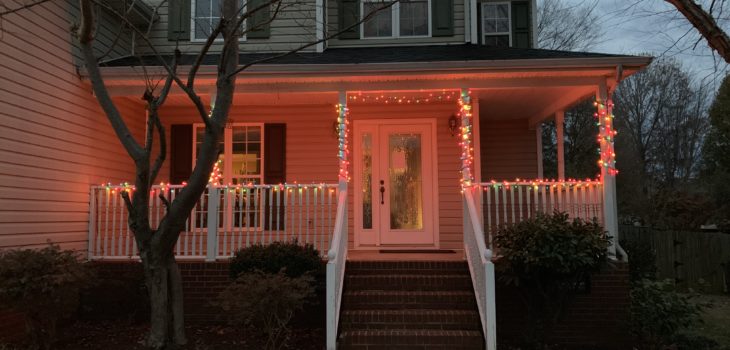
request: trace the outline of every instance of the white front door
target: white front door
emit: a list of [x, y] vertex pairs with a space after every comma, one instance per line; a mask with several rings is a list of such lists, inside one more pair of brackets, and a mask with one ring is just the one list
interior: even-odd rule
[[417, 122], [406, 120], [394, 121], [356, 121], [354, 129], [355, 146], [354, 169], [354, 185], [355, 243], [358, 248], [377, 247], [385, 248], [390, 247], [403, 249], [433, 247], [437, 245], [435, 225], [437, 213], [437, 191], [436, 182], [434, 123], [428, 120]]

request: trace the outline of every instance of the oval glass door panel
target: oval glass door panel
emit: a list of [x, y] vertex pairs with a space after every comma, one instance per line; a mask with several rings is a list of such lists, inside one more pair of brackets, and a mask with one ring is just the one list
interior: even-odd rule
[[390, 211], [390, 230], [423, 230], [423, 187], [422, 164], [422, 142], [420, 134], [389, 134], [388, 162], [389, 192], [388, 196]]

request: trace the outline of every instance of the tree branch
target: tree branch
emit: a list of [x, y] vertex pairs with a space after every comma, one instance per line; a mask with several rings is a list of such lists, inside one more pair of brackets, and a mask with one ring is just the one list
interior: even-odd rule
[[[28, 9], [33, 7], [50, 1], [51, 0], [37, 0], [39, 1], [32, 2], [17, 8], [12, 8], [14, 9], [7, 10], [0, 12], [0, 17], [10, 14], [18, 12], [23, 10]], [[6, 8], [8, 7], [4, 6], [2, 6]]]
[[134, 138], [115, 105], [112, 100], [104, 83], [94, 54], [92, 45], [93, 37], [92, 31], [94, 19], [92, 4], [91, 0], [80, 0], [81, 16], [81, 23], [77, 32], [82, 53], [87, 64], [87, 68], [93, 91], [100, 105], [104, 111], [120, 141], [131, 158], [137, 162], [142, 160], [144, 156], [144, 151]]
[[170, 209], [170, 202], [165, 196], [163, 193], [159, 193], [158, 196], [164, 205], [167, 211], [168, 213]]
[[692, 24], [707, 41], [709, 46], [725, 59], [726, 63], [730, 63], [730, 39], [724, 31], [716, 22], [712, 16], [692, 0], [664, 0], [675, 6], [680, 13]]
[[158, 137], [160, 144], [159, 149], [159, 153], [152, 166], [150, 174], [150, 184], [154, 183], [163, 164], [166, 158], [166, 148], [167, 146], [164, 126], [162, 124], [156, 109], [155, 108], [155, 112], [150, 116], [153, 118], [154, 124], [158, 132]]

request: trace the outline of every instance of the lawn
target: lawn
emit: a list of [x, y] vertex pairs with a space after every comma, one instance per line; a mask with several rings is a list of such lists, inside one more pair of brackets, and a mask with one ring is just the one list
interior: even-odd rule
[[714, 340], [723, 348], [730, 349], [730, 295], [703, 295], [699, 298], [701, 302], [710, 304], [711, 306], [704, 310], [702, 317], [704, 323], [697, 326], [696, 332]]

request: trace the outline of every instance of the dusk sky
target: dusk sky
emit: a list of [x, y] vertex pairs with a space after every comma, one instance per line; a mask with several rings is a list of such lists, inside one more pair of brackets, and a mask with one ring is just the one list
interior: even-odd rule
[[[689, 23], [673, 6], [662, 0], [563, 0], [572, 4], [597, 4], [596, 12], [602, 20], [597, 24], [602, 26], [605, 33], [604, 39], [590, 50], [597, 52], [633, 54], [650, 53], [654, 56], [675, 57], [681, 61], [684, 67], [692, 72], [696, 80], [706, 79], [707, 84], [717, 85], [728, 70], [728, 65], [718, 56], [714, 61], [711, 51], [703, 39], [694, 47], [700, 36]], [[727, 32], [730, 27], [729, 15], [721, 15], [725, 19], [718, 21]], [[726, 4], [723, 10], [730, 15], [730, 5]]]

